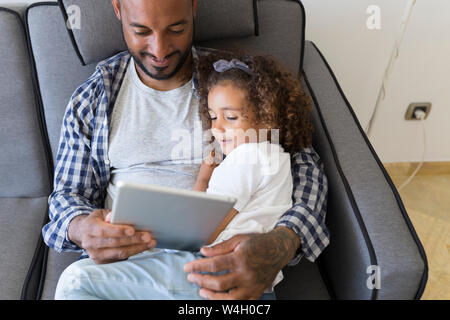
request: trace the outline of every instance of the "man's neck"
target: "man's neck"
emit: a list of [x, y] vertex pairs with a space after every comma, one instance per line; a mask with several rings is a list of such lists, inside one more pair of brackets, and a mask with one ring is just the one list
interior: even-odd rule
[[165, 80], [157, 80], [150, 77], [134, 62], [137, 73], [141, 81], [147, 86], [153, 89], [160, 91], [169, 91], [180, 87], [186, 83], [191, 79], [192, 75], [192, 53], [186, 60], [183, 66], [172, 78]]

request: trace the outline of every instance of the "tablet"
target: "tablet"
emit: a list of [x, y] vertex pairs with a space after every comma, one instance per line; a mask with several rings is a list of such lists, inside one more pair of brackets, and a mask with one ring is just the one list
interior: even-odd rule
[[196, 251], [203, 247], [238, 199], [225, 196], [213, 195], [202, 192], [151, 185], [118, 181], [117, 186], [117, 193], [113, 205], [111, 219], [111, 223], [133, 225], [136, 230], [143, 230], [150, 231], [157, 242], [157, 248]]

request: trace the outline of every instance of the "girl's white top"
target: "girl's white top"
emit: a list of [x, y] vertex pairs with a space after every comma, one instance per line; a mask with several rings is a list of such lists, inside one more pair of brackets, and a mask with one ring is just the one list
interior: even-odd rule
[[[292, 207], [292, 200], [293, 184], [291, 170], [290, 156], [280, 145], [265, 141], [258, 143], [248, 143], [242, 144], [232, 150], [214, 171], [209, 182], [207, 193], [230, 196], [238, 199], [234, 207], [239, 212], [211, 245], [211, 246], [231, 238], [235, 235], [250, 233], [265, 233], [272, 230], [282, 215]], [[281, 270], [269, 291], [272, 291], [274, 286], [283, 279]]]

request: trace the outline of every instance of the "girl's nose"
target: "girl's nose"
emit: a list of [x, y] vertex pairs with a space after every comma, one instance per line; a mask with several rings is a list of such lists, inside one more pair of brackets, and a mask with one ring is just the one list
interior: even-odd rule
[[213, 131], [224, 132], [225, 130], [223, 125], [222, 122], [217, 119], [212, 125], [212, 129]]
[[212, 128], [211, 133], [212, 131], [212, 135], [217, 139], [221, 139], [222, 138], [224, 134], [224, 130], [221, 130], [216, 128]]

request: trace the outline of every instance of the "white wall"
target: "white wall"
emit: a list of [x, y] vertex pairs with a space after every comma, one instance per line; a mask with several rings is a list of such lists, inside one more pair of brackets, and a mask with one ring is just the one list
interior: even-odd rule
[[[404, 115], [410, 102], [433, 102], [432, 110], [426, 122], [427, 146], [426, 161], [450, 161], [450, 79], [450, 0], [417, 0], [417, 4], [413, 13], [400, 51], [400, 55], [394, 66], [387, 88], [387, 95], [380, 107], [379, 115], [373, 129], [371, 141], [383, 162], [395, 162], [420, 161], [422, 154], [422, 131], [420, 123], [404, 121]], [[307, 39], [315, 42], [327, 59], [364, 128], [367, 124], [376, 102], [383, 74], [388, 62], [400, 24], [401, 18], [408, 0], [302, 0], [307, 13]], [[369, 17], [365, 10], [371, 5], [378, 5], [381, 10], [381, 30], [368, 30], [366, 22]], [[15, 8], [23, 8], [28, 4], [45, 0], [0, 0], [0, 6]]]
[[[419, 123], [403, 120], [409, 103], [430, 101], [433, 105], [431, 113], [426, 121], [427, 149], [426, 161], [450, 161], [450, 104], [450, 18], [450, 0], [417, 0], [400, 52], [388, 83], [386, 98], [380, 106], [380, 111], [373, 129], [371, 140], [382, 161], [387, 162], [420, 161], [423, 149], [422, 128]], [[408, 0], [303, 0], [307, 15], [307, 39], [314, 41], [325, 55], [364, 128], [367, 124], [376, 102], [383, 75], [388, 62], [406, 5]], [[369, 16], [365, 11], [371, 4], [381, 7], [381, 30], [368, 30], [366, 23]]]

